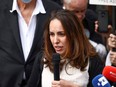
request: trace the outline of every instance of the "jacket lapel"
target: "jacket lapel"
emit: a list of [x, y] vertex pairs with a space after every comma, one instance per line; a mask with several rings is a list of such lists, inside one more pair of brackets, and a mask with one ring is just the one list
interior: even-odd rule
[[32, 47], [29, 54], [27, 62], [30, 58], [30, 56], [34, 53], [32, 52], [36, 50], [34, 49], [38, 49], [40, 52], [41, 48], [37, 48], [37, 47], [41, 47], [42, 45], [43, 33], [44, 29], [43, 28], [46, 16], [47, 15], [39, 13], [37, 16], [37, 21], [35, 33]]
[[7, 16], [8, 22], [9, 20], [9, 25], [10, 25], [15, 39], [19, 49], [23, 57], [23, 61], [24, 59], [24, 57], [22, 49], [20, 35], [19, 30], [18, 19], [17, 12], [15, 10], [12, 14], [10, 11], [8, 11]]

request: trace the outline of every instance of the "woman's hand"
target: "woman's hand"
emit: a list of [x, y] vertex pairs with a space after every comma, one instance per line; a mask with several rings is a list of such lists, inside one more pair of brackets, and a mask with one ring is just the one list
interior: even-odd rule
[[52, 87], [82, 87], [80, 86], [79, 86], [76, 84], [70, 81], [65, 80], [62, 80], [58, 81], [53, 81], [52, 83]]

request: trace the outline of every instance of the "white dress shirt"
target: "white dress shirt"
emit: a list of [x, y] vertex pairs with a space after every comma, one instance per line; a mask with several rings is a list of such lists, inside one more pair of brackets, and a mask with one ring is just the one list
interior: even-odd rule
[[11, 13], [16, 10], [18, 14], [18, 18], [19, 28], [21, 40], [23, 50], [25, 61], [27, 60], [28, 56], [32, 46], [35, 32], [36, 26], [36, 15], [40, 13], [41, 13], [45, 14], [46, 12], [44, 8], [43, 4], [41, 0], [37, 0], [36, 6], [33, 12], [28, 25], [27, 24], [22, 15], [18, 7], [17, 0], [14, 0], [13, 3], [12, 10], [10, 10]]

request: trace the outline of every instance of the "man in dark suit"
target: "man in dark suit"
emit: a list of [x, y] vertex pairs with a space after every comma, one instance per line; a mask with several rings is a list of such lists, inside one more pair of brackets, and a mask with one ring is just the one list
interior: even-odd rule
[[0, 87], [21, 87], [25, 86], [27, 82], [30, 77], [33, 65], [33, 61], [35, 60], [36, 55], [41, 49], [42, 44], [43, 28], [45, 22], [48, 17], [53, 10], [57, 10], [62, 8], [49, 0], [32, 0], [28, 2], [28, 0], [6, 0], [8, 1], [2, 0], [2, 4], [0, 4]]

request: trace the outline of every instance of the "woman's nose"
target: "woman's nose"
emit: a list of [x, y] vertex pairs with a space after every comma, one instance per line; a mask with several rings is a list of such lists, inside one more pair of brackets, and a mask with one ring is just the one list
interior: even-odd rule
[[59, 43], [59, 39], [58, 36], [55, 36], [54, 39], [54, 43], [58, 44]]

